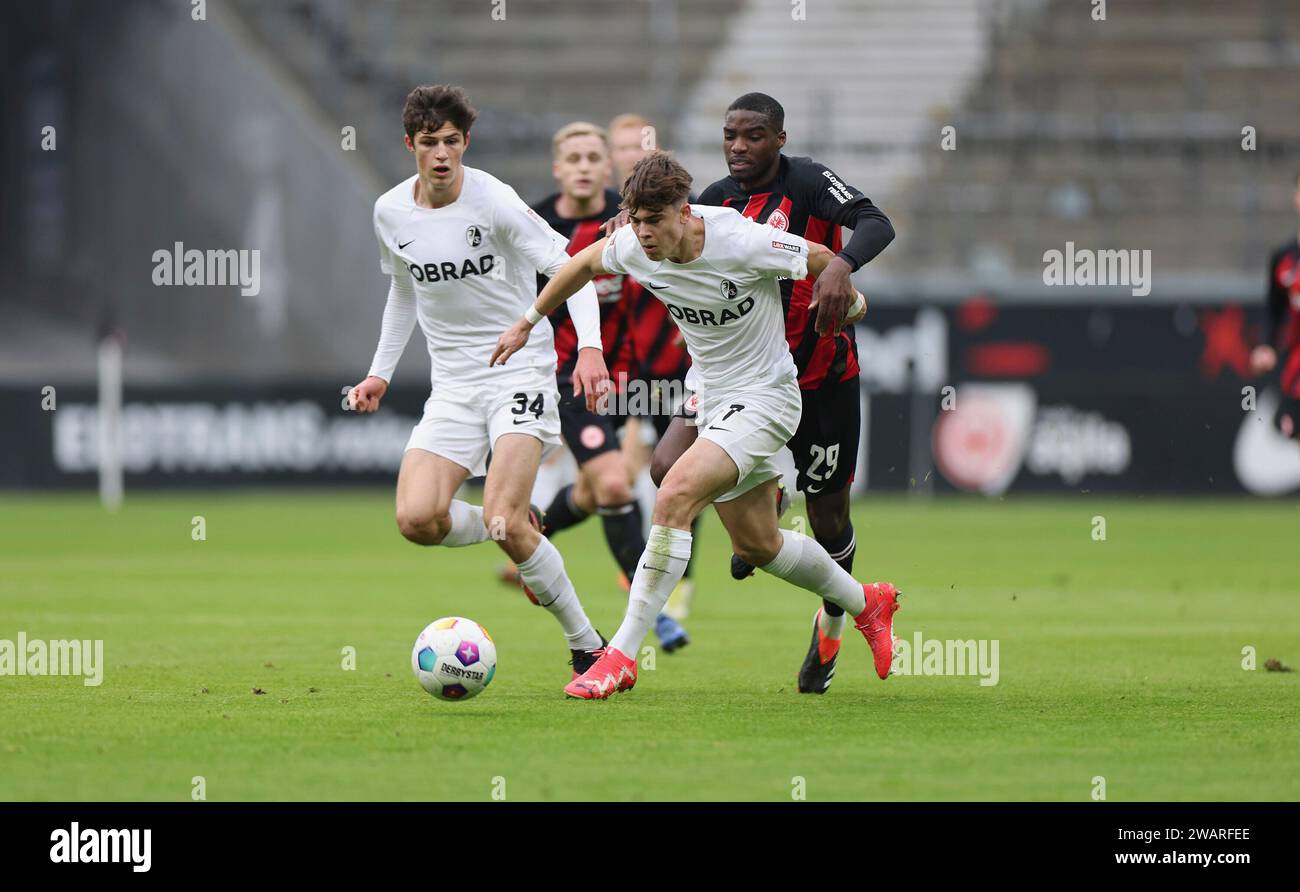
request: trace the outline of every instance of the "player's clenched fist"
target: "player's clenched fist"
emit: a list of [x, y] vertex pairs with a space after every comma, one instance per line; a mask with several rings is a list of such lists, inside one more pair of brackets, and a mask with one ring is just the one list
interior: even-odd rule
[[385, 394], [388, 387], [388, 382], [381, 378], [373, 375], [368, 377], [349, 391], [348, 398], [349, 405], [352, 410], [363, 413], [372, 413], [378, 409], [382, 398]]

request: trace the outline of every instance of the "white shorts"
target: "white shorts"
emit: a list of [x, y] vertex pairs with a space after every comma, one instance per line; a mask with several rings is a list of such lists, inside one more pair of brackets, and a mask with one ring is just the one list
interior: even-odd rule
[[533, 370], [505, 378], [458, 388], [454, 394], [433, 393], [426, 402], [422, 419], [414, 428], [405, 449], [423, 449], [466, 467], [472, 477], [486, 474], [487, 458], [497, 439], [508, 432], [531, 435], [543, 443], [543, 458], [560, 445], [559, 395], [553, 370]]
[[797, 377], [791, 377], [788, 382], [752, 390], [742, 390], [724, 394], [699, 395], [698, 435], [719, 445], [735, 463], [738, 469], [738, 478], [735, 486], [714, 501], [721, 502], [735, 499], [764, 482], [781, 476], [781, 471], [773, 459], [793, 436], [800, 422], [802, 403]]

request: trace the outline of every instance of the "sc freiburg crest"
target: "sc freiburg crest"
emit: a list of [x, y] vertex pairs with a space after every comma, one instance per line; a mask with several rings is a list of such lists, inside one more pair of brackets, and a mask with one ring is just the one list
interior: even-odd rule
[[477, 247], [481, 244], [482, 238], [479, 227], [472, 225], [466, 230], [466, 238], [467, 242], [470, 247]]
[[720, 284], [720, 292], [724, 299], [729, 300], [734, 300], [737, 294], [737, 287], [734, 282], [724, 279]]

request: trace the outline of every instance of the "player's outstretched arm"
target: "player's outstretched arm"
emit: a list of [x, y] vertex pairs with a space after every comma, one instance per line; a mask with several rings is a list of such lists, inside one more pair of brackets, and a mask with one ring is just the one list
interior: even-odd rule
[[572, 257], [566, 264], [553, 274], [533, 304], [521, 319], [499, 337], [497, 345], [489, 361], [489, 365], [504, 365], [510, 356], [525, 346], [533, 328], [543, 317], [547, 316], [604, 270], [599, 263], [605, 243], [603, 238]]
[[[509, 357], [525, 346], [534, 327], [539, 321], [589, 284], [594, 277], [605, 272], [600, 260], [607, 240], [601, 239], [571, 258], [564, 266], [554, 272], [538, 297], [522, 318], [501, 335], [489, 361], [489, 365], [505, 364]], [[608, 372], [603, 359], [603, 353], [598, 347], [589, 345], [581, 347], [574, 373], [574, 396], [585, 393], [589, 410], [596, 411], [596, 401], [608, 387]]]

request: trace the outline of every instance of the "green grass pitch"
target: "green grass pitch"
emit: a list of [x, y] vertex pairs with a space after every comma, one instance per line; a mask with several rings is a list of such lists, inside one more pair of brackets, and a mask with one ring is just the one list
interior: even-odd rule
[[[0, 676], [0, 799], [190, 800], [193, 778], [203, 777], [208, 800], [351, 799], [488, 800], [503, 787], [508, 800], [727, 799], [789, 801], [800, 786], [808, 799], [1090, 799], [1100, 776], [1109, 800], [1300, 799], [1300, 673], [1264, 671], [1269, 657], [1300, 667], [1300, 506], [1293, 501], [1102, 499], [913, 500], [873, 498], [855, 504], [858, 577], [895, 581], [907, 593], [895, 623], [899, 638], [998, 639], [999, 683], [986, 688], [973, 676], [874, 677], [865, 641], [850, 629], [836, 681], [826, 696], [800, 696], [792, 683], [808, 638], [815, 597], [761, 574], [739, 584], [728, 577], [724, 536], [711, 511], [700, 538], [691, 646], [642, 673], [636, 690], [603, 703], [564, 700], [567, 653], [554, 620], [493, 577], [502, 557], [490, 544], [455, 550], [418, 548], [400, 539], [391, 516], [391, 491], [131, 494], [119, 515], [106, 515], [88, 495], [0, 497], [0, 639], [104, 639], [105, 670], [99, 688], [72, 677]], [[499, 647], [499, 669], [489, 690], [467, 703], [439, 703], [420, 690], [409, 669], [410, 646], [425, 623], [448, 614], [468, 615], [488, 627]], [[626, 605], [596, 522], [555, 537], [591, 617], [608, 636]], [[207, 540], [192, 540], [192, 517], [205, 518]], [[1106, 540], [1092, 538], [1094, 516], [1106, 518]], [[356, 648], [356, 670], [342, 669], [344, 647]], [[1247, 646], [1255, 648], [1258, 669], [1242, 669]]]

